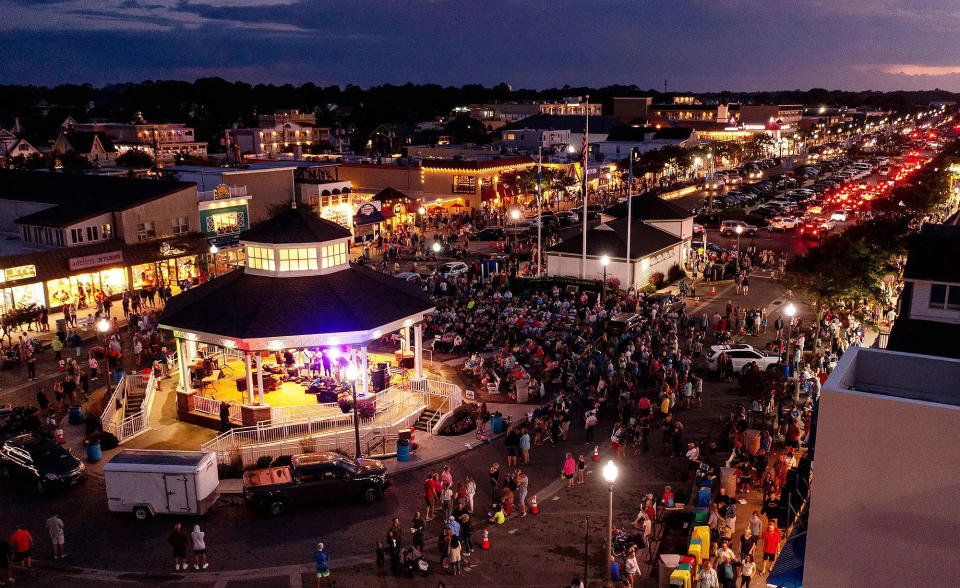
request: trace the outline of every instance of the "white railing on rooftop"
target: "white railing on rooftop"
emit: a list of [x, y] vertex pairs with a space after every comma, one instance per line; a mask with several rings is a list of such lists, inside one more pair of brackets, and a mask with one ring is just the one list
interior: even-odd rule
[[[248, 195], [246, 186], [239, 186], [235, 185], [229, 187], [230, 194], [229, 198], [224, 198], [225, 200], [230, 198], [245, 197]], [[198, 191], [198, 202], [204, 202], [215, 201], [215, 190], [210, 190], [206, 191]]]

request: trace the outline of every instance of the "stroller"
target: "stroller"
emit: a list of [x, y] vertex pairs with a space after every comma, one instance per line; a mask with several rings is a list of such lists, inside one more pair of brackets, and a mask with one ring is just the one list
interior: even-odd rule
[[415, 547], [410, 546], [404, 549], [402, 553], [402, 563], [403, 569], [408, 578], [414, 578], [418, 573], [425, 577], [429, 576], [429, 564], [423, 557], [421, 551]]

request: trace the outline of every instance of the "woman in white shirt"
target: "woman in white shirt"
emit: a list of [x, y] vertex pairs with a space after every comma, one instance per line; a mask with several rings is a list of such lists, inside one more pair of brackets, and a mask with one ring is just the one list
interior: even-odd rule
[[209, 565], [207, 559], [205, 540], [205, 533], [200, 529], [199, 525], [194, 525], [193, 530], [191, 533], [192, 543], [195, 559], [194, 568], [198, 570], [202, 567], [204, 569], [208, 568]]
[[639, 580], [641, 574], [636, 555], [636, 548], [632, 546], [629, 550], [625, 560], [625, 566], [624, 571], [625, 579], [631, 587]]
[[740, 572], [740, 588], [750, 588], [751, 584], [752, 578], [756, 573], [756, 563], [755, 563], [752, 555], [748, 554], [742, 560]]
[[699, 581], [699, 588], [719, 588], [719, 581], [716, 572], [712, 567], [711, 562], [708, 560], [703, 562], [703, 566], [698, 575]]

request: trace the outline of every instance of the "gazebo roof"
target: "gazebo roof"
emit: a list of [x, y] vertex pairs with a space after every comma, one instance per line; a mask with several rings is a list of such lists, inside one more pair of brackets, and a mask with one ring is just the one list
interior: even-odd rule
[[[417, 322], [435, 306], [420, 288], [403, 280], [363, 267], [353, 265], [333, 273], [280, 279], [272, 276], [254, 275], [237, 270], [184, 292], [169, 301], [159, 321], [163, 327], [239, 340], [268, 339], [288, 340], [298, 338], [307, 346], [321, 344], [304, 338], [383, 329], [396, 330], [407, 319]], [[251, 344], [250, 349], [263, 348], [260, 344]]]
[[408, 195], [393, 188], [388, 186], [376, 194], [371, 200], [377, 200], [384, 203], [388, 202], [397, 203], [404, 201], [414, 201], [417, 200]]
[[311, 211], [301, 208], [292, 208], [240, 234], [240, 240], [257, 243], [272, 244], [316, 243], [351, 237], [350, 230], [334, 222], [320, 218]]

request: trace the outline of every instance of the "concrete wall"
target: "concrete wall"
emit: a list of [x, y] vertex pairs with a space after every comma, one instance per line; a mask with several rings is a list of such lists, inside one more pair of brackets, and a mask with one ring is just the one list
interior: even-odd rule
[[[958, 559], [955, 542], [960, 535], [960, 446], [955, 441], [960, 425], [960, 407], [845, 390], [849, 386], [870, 377], [862, 365], [829, 379], [821, 396], [804, 577], [804, 588], [832, 588], [840, 586], [939, 586]], [[887, 386], [912, 379], [907, 364], [899, 364], [902, 369], [884, 379]], [[874, 367], [902, 360], [904, 354], [891, 354], [871, 363]], [[940, 386], [956, 386], [956, 380]]]
[[251, 198], [248, 202], [248, 210], [251, 225], [267, 220], [271, 216], [269, 212], [272, 206], [292, 203], [294, 196], [293, 168], [278, 169], [248, 170], [236, 172], [223, 172], [224, 183], [228, 185], [245, 185]]
[[[683, 244], [677, 245], [656, 255], [633, 261], [634, 269], [633, 274], [634, 284], [642, 287], [648, 284], [650, 278], [654, 273], [661, 272], [665, 277], [669, 275], [670, 267], [680, 262]], [[545, 253], [547, 275], [552, 276], [580, 277], [580, 268], [581, 258], [577, 255], [564, 255]], [[629, 288], [629, 267], [626, 261], [612, 259], [607, 268], [607, 278], [615, 276], [619, 279], [621, 288]], [[586, 279], [603, 280], [603, 268], [598, 259], [592, 259], [588, 256], [586, 263], [584, 276]]]

